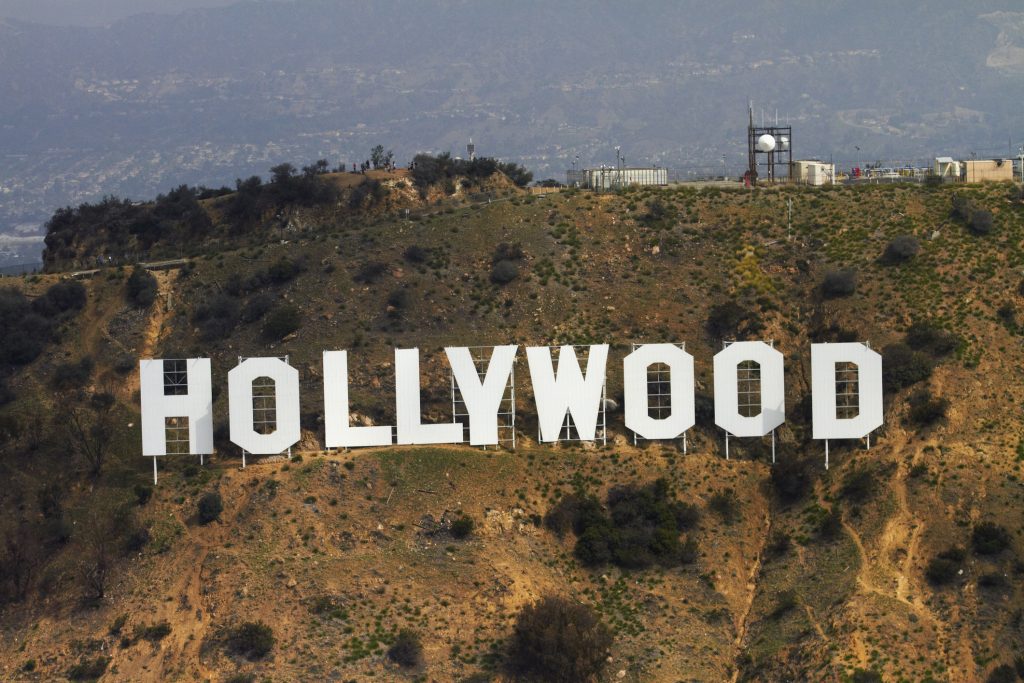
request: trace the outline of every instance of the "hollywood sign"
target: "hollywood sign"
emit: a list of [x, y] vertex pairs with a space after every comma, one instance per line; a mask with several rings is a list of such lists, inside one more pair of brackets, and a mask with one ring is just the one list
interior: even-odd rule
[[[323, 383], [325, 442], [327, 449], [414, 444], [455, 444], [467, 442], [462, 422], [430, 423], [422, 422], [419, 349], [394, 350], [396, 425], [351, 425], [348, 384], [348, 352], [323, 352]], [[213, 430], [211, 364], [208, 358], [140, 361], [142, 455], [157, 457], [173, 452], [200, 455], [213, 453]], [[881, 355], [861, 342], [811, 344], [812, 438], [827, 441], [831, 439], [860, 439], [883, 424]], [[549, 347], [526, 347], [541, 442], [559, 442], [569, 418], [579, 440], [595, 440], [605, 409], [604, 394], [609, 345], [561, 346], [556, 358]], [[282, 358], [245, 358], [228, 373], [230, 440], [245, 453], [268, 455], [284, 453], [301, 439], [299, 373]], [[637, 347], [623, 359], [624, 425], [642, 439], [672, 441], [695, 425], [694, 358], [675, 344], [644, 344]], [[714, 356], [714, 421], [729, 437], [763, 437], [785, 422], [785, 388], [783, 354], [765, 342], [734, 342]], [[468, 443], [477, 446], [498, 445], [502, 405], [514, 417], [515, 401], [506, 398], [514, 386], [513, 372], [518, 346], [492, 346], [489, 359], [474, 358], [469, 347], [445, 348], [453, 383], [453, 405], [456, 387], [468, 419]], [[658, 396], [667, 396], [668, 411], [651, 411], [650, 369], [657, 368], [664, 378]], [[586, 369], [581, 368], [576, 348], [586, 349]]]

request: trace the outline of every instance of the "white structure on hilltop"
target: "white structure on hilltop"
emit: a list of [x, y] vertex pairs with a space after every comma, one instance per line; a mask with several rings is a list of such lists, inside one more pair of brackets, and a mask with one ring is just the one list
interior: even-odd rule
[[835, 178], [835, 168], [834, 164], [817, 160], [797, 160], [790, 163], [789, 175], [792, 182], [817, 186], [833, 183]]
[[595, 169], [584, 169], [567, 171], [567, 185], [574, 187], [581, 187], [599, 190], [611, 190], [629, 186], [663, 186], [668, 184], [667, 169], [655, 167], [645, 168], [636, 167], [630, 168], [602, 167]]

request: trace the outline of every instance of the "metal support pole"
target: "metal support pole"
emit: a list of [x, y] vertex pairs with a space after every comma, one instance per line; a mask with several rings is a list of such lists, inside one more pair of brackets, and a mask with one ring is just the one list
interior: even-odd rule
[[729, 449], [729, 433], [725, 431], [725, 455], [727, 460], [731, 459], [730, 458]]
[[246, 467], [246, 452], [243, 448], [242, 451], [242, 468], [245, 469]]
[[154, 485], [158, 485], [158, 480], [157, 459], [155, 455], [153, 458], [153, 469]]
[[866, 450], [870, 450], [871, 444], [871, 437], [870, 433], [868, 433], [866, 439]]
[[684, 455], [687, 454], [687, 434], [684, 430], [683, 437], [683, 451]]
[[203, 466], [204, 464], [204, 454], [200, 453], [199, 455], [200, 459], [200, 465]]
[[828, 470], [829, 468], [829, 442], [827, 438], [825, 441], [825, 469]]
[[773, 429], [771, 433], [772, 453], [772, 464], [776, 464], [776, 449], [775, 430]]

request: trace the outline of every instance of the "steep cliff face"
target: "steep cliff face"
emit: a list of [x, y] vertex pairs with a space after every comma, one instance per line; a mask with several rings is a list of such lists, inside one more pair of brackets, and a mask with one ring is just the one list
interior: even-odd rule
[[[127, 294], [128, 269], [104, 268], [81, 280], [82, 300], [58, 273], [11, 281], [0, 302], [6, 349], [24, 333], [14, 321], [34, 314], [47, 333], [34, 357], [6, 358], [3, 448], [2, 650], [5, 679], [44, 680], [102, 669], [106, 680], [227, 680], [239, 674], [283, 680], [424, 677], [429, 680], [500, 679], [512, 621], [522, 606], [550, 593], [594, 606], [615, 633], [605, 677], [620, 680], [840, 680], [860, 669], [893, 680], [982, 680], [1020, 652], [1021, 342], [1024, 210], [1010, 185], [945, 189], [894, 187], [738, 191], [684, 187], [598, 195], [580, 192], [456, 198], [434, 208], [379, 210], [342, 219], [296, 210], [304, 225], [281, 240], [205, 239], [203, 254], [155, 274], [151, 297]], [[618, 409], [608, 412], [608, 443], [536, 444], [536, 409], [525, 361], [516, 371], [517, 448], [494, 450], [461, 447], [403, 447], [323, 452], [321, 351], [349, 349], [351, 408], [363, 424], [394, 424], [393, 348], [421, 349], [424, 420], [451, 420], [451, 389], [442, 347], [610, 343], [607, 395], [622, 405], [622, 360], [633, 342], [685, 342], [696, 363], [697, 421], [686, 442], [634, 442]], [[631, 533], [614, 503], [659, 479], [697, 514], [678, 530], [689, 551], [667, 565], [627, 568], [574, 553], [576, 533], [556, 534], [541, 521], [565, 496], [592, 497]], [[137, 359], [195, 357], [213, 359], [217, 455], [202, 465], [185, 455], [160, 460], [160, 485], [151, 489], [151, 463], [139, 456]], [[865, 340], [885, 356], [885, 425], [866, 442], [832, 442], [826, 471], [823, 444], [810, 438], [809, 357], [811, 342]], [[303, 439], [294, 458], [247, 459], [227, 440], [227, 372], [241, 356], [287, 356], [301, 376]], [[712, 409], [712, 356], [730, 339], [769, 339], [785, 356], [787, 420], [775, 433], [776, 464], [769, 439], [731, 439], [728, 461]], [[260, 620], [272, 628], [273, 645], [264, 656], [232, 648], [233, 627]], [[420, 632], [424, 652], [418, 667], [403, 669], [384, 654], [403, 627]], [[201, 524], [198, 500], [216, 491], [224, 505], [217, 521]], [[464, 514], [474, 521], [470, 535], [459, 539], [450, 524]], [[226, 229], [214, 212], [208, 235]]]

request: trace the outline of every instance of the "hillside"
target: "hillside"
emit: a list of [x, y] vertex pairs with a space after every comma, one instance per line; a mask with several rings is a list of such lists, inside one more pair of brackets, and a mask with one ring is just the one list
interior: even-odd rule
[[[232, 238], [214, 199], [203, 205], [202, 247], [185, 265], [146, 277], [113, 266], [72, 282], [60, 272], [5, 281], [0, 310], [6, 368], [1, 416], [3, 487], [1, 665], [8, 680], [59, 680], [96, 659], [103, 680], [506, 680], [513, 623], [521, 608], [549, 593], [594, 607], [614, 634], [603, 681], [788, 680], [982, 681], [1024, 653], [1022, 646], [1022, 378], [1019, 310], [1024, 302], [1024, 208], [1018, 186], [877, 186], [740, 190], [683, 186], [600, 195], [570, 190], [532, 197], [506, 183], [478, 201], [456, 185], [422, 199], [415, 193], [393, 206], [287, 206], [286, 234], [276, 213], [256, 218], [249, 231]], [[609, 444], [536, 444], [536, 415], [522, 351], [517, 369], [517, 449], [399, 447], [323, 453], [321, 350], [349, 349], [352, 409], [368, 422], [394, 425], [393, 348], [421, 349], [425, 420], [451, 420], [450, 388], [441, 350], [445, 345], [611, 343], [607, 395], [622, 404], [621, 361], [633, 342], [684, 342], [696, 361], [697, 423], [686, 443], [633, 444], [620, 411], [609, 412]], [[213, 359], [217, 455], [203, 466], [182, 455], [162, 459], [159, 485], [151, 488], [151, 463], [139, 456], [137, 358], [196, 356]], [[830, 470], [809, 431], [809, 351], [811, 342], [853, 339], [885, 351], [886, 425], [871, 442], [832, 443]], [[637, 500], [659, 478], [670, 500], [693, 506], [671, 541], [688, 542], [671, 561], [626, 568], [574, 552], [577, 534], [553, 521], [561, 500]], [[787, 422], [778, 432], [778, 463], [771, 465], [769, 440], [733, 439], [728, 461], [710, 410], [712, 355], [733, 339], [771, 339], [786, 359]], [[226, 374], [240, 356], [285, 355], [300, 370], [304, 435], [295, 457], [242, 461], [227, 437]], [[232, 627], [259, 620], [272, 627], [273, 645], [262, 658], [230, 650]], [[403, 668], [384, 655], [403, 627], [418, 631], [424, 651], [418, 665]], [[212, 491], [222, 496], [220, 519], [200, 524], [198, 501]], [[472, 531], [460, 538], [455, 520], [472, 518]]]

